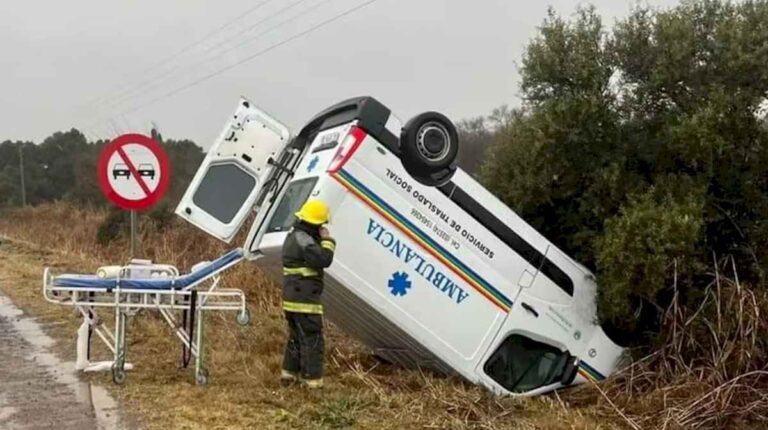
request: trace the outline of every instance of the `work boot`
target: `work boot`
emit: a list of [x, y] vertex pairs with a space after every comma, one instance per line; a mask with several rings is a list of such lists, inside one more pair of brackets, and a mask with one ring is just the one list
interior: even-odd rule
[[303, 379], [302, 381], [305, 386], [310, 389], [318, 389], [323, 388], [323, 380], [322, 378], [318, 378], [316, 379]]
[[298, 381], [298, 374], [284, 369], [282, 369], [280, 377], [280, 382], [287, 385], [288, 384]]

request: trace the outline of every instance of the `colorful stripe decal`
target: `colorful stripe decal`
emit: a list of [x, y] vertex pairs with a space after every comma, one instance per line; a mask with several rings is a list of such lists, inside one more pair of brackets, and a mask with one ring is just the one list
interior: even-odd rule
[[344, 170], [331, 174], [336, 180], [370, 207], [389, 221], [396, 227], [416, 242], [424, 249], [501, 310], [508, 313], [512, 305], [512, 301], [438, 244], [431, 238], [357, 180]]
[[603, 375], [587, 363], [583, 361], [580, 361], [578, 373], [587, 379], [595, 382], [599, 382], [605, 379], [605, 376]]

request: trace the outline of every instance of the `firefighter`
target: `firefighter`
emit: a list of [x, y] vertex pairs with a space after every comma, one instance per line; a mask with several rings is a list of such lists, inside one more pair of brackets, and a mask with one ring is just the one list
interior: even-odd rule
[[283, 308], [288, 325], [289, 335], [285, 350], [281, 379], [284, 382], [302, 381], [309, 388], [321, 388], [323, 384], [324, 341], [322, 330], [322, 321], [323, 307], [321, 303], [323, 288], [323, 269], [330, 266], [334, 257], [335, 243], [325, 225], [329, 219], [329, 207], [323, 202], [316, 199], [309, 199], [295, 215], [297, 219], [283, 245]]

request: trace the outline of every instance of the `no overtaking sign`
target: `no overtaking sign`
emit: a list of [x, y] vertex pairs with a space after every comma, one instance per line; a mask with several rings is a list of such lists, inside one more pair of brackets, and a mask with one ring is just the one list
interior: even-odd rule
[[98, 166], [98, 175], [100, 186], [106, 197], [116, 205], [126, 210], [140, 210], [149, 208], [160, 200], [166, 191], [169, 183], [170, 171], [167, 155], [157, 142], [147, 136], [139, 134], [125, 134], [118, 137], [106, 146], [101, 154]]

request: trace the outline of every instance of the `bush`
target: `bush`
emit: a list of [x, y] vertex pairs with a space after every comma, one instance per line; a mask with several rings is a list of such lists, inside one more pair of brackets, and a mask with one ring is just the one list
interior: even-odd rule
[[599, 311], [600, 320], [624, 331], [632, 331], [636, 328], [638, 304], [643, 303], [659, 306], [660, 298], [659, 294], [667, 284], [667, 279], [672, 268], [687, 273], [684, 267], [693, 263], [701, 237], [703, 205], [703, 194], [692, 190], [690, 195], [677, 198], [671, 193], [661, 191], [654, 187], [642, 195], [629, 197], [629, 204], [622, 209], [620, 214], [608, 220], [603, 234], [597, 241], [597, 266], [601, 276], [601, 287], [598, 291]]
[[755, 48], [768, 45], [768, 1], [729, 2], [714, 0], [689, 1], [668, 10], [638, 8], [609, 30], [592, 8], [580, 9], [571, 21], [551, 13], [527, 48], [521, 68], [524, 105], [514, 113], [481, 169], [483, 184], [559, 247], [597, 273], [599, 286], [598, 307], [601, 321], [632, 329], [638, 302], [664, 306], [659, 297], [677, 276], [681, 294], [693, 306], [707, 286], [694, 269], [711, 266], [712, 255], [733, 257], [743, 279], [760, 289], [768, 263], [768, 141], [765, 106], [768, 89], [768, 51]]
[[158, 231], [159, 232], [164, 231], [167, 227], [171, 226], [175, 219], [175, 213], [171, 210], [167, 201], [164, 201], [151, 210], [147, 215]]
[[97, 241], [100, 245], [104, 246], [115, 240], [119, 237], [130, 234], [130, 213], [126, 211], [116, 209], [112, 209], [104, 221], [99, 224], [97, 231]]

